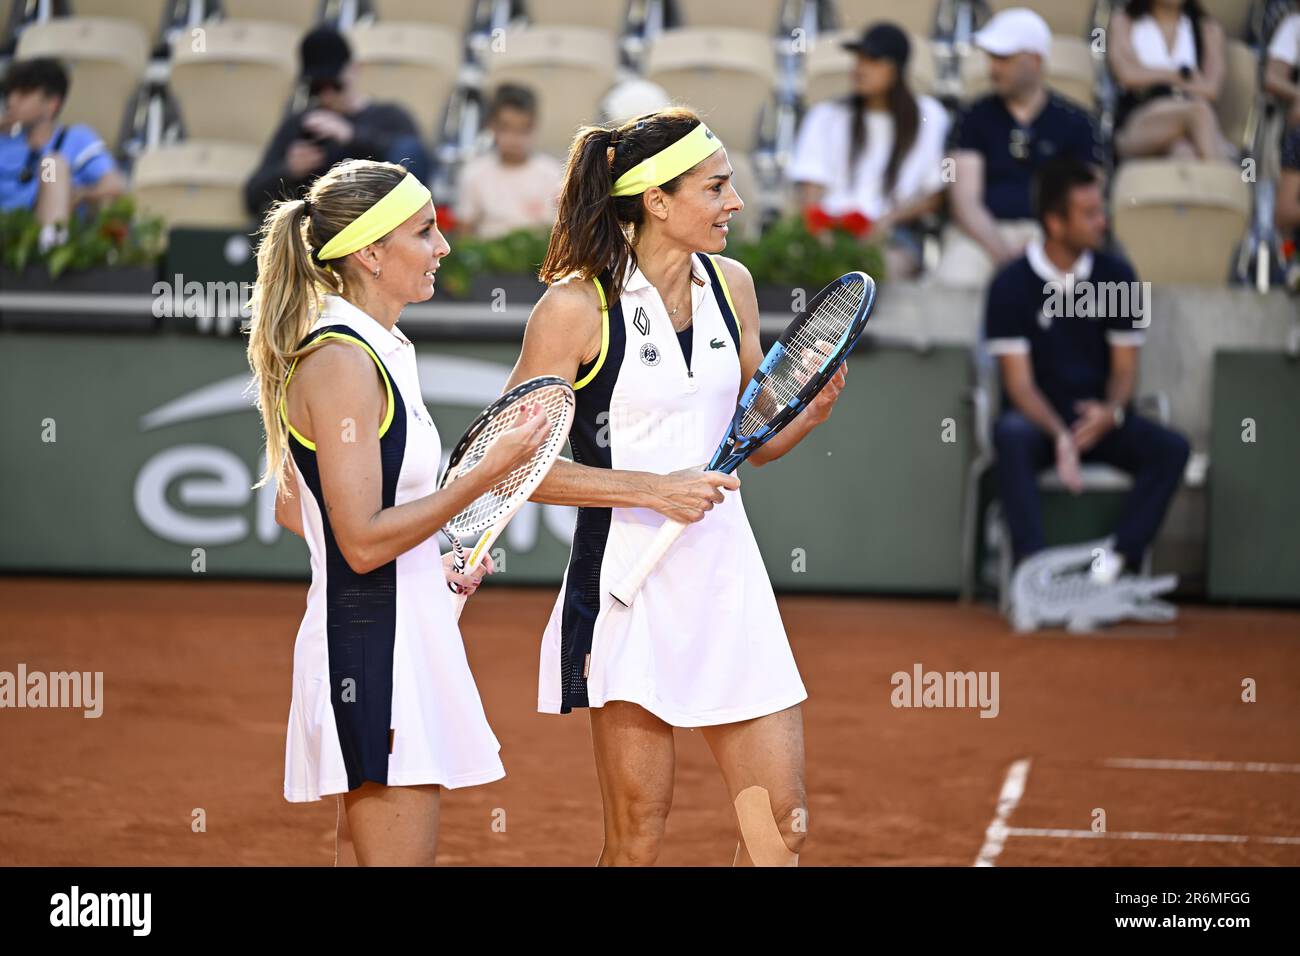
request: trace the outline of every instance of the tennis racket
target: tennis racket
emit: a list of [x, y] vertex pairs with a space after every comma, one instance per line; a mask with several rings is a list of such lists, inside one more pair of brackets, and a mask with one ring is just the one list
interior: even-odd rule
[[[875, 303], [876, 287], [874, 280], [864, 272], [852, 272], [840, 277], [815, 295], [804, 312], [797, 316], [768, 352], [742, 394], [728, 432], [705, 469], [730, 474], [757, 449], [770, 440], [806, 408], [834, 376], [862, 334]], [[667, 519], [646, 551], [610, 592], [622, 604], [629, 607], [648, 576], [687, 525]]]
[[[529, 461], [516, 468], [449, 521], [442, 529], [455, 551], [455, 571], [468, 575], [477, 568], [493, 542], [550, 470], [568, 438], [575, 411], [575, 396], [572, 386], [561, 377], [541, 376], [521, 383], [504, 394], [477, 416], [454, 448], [440, 484], [444, 488], [476, 467], [499, 436], [520, 422], [523, 411], [534, 403], [540, 404], [550, 422], [550, 432]], [[455, 594], [453, 605], [458, 620], [468, 596], [449, 580], [448, 586]], [[480, 535], [467, 556], [460, 539]]]

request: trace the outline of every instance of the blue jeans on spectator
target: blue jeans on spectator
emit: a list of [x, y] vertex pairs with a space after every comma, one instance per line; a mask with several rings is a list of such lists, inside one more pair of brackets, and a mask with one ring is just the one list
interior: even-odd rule
[[[1127, 567], [1136, 571], [1164, 519], [1169, 503], [1179, 486], [1191, 448], [1184, 436], [1130, 412], [1121, 428], [1110, 430], [1094, 447], [1081, 456], [1082, 461], [1107, 463], [1131, 475], [1134, 481], [1115, 530], [1116, 550], [1124, 556]], [[1002, 412], [994, 428], [999, 494], [1010, 531], [1015, 559], [1017, 563], [1045, 547], [1037, 475], [1055, 462], [1054, 441], [1018, 410]]]

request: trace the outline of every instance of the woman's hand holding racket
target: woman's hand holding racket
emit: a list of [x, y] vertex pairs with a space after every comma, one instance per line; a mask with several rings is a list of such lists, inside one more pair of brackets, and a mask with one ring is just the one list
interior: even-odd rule
[[718, 503], [723, 502], [724, 490], [737, 490], [740, 486], [740, 479], [733, 474], [689, 468], [656, 477], [652, 492], [656, 499], [651, 508], [673, 521], [688, 524], [698, 521]]
[[479, 566], [472, 572], [467, 574], [456, 570], [456, 555], [454, 551], [449, 551], [443, 557], [445, 576], [449, 584], [454, 585], [457, 594], [464, 594], [467, 598], [475, 592], [485, 576], [495, 572], [495, 566], [490, 555], [485, 554]]

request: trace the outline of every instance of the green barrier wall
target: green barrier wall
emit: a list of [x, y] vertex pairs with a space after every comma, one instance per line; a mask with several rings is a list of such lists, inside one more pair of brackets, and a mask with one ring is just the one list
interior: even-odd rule
[[1300, 601], [1300, 470], [1300, 362], [1282, 353], [1220, 352], [1215, 358], [1209, 474], [1208, 593], [1212, 599]]
[[[0, 570], [189, 575], [200, 547], [206, 572], [213, 575], [301, 577], [309, 572], [305, 544], [273, 523], [270, 492], [249, 489], [258, 474], [259, 423], [246, 397], [247, 368], [240, 342], [171, 333], [151, 336], [0, 333], [0, 450]], [[926, 352], [886, 349], [859, 353], [851, 360], [850, 381], [830, 421], [791, 455], [762, 469], [742, 467], [746, 507], [774, 581], [782, 589], [955, 593], [959, 586], [959, 528], [964, 471], [972, 450], [965, 394], [970, 387], [966, 351], [954, 348]], [[498, 393], [516, 356], [516, 345], [424, 342], [417, 345], [426, 400], [448, 450], [473, 414]], [[502, 542], [509, 579], [520, 583], [558, 582], [567, 554], [573, 512], [568, 509], [531, 505], [513, 521]]]

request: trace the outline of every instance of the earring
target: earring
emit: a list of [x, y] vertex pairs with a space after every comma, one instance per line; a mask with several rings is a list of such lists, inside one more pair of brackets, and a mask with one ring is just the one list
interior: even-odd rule
[[377, 280], [380, 276], [381, 268], [376, 268], [373, 273], [373, 277]]

